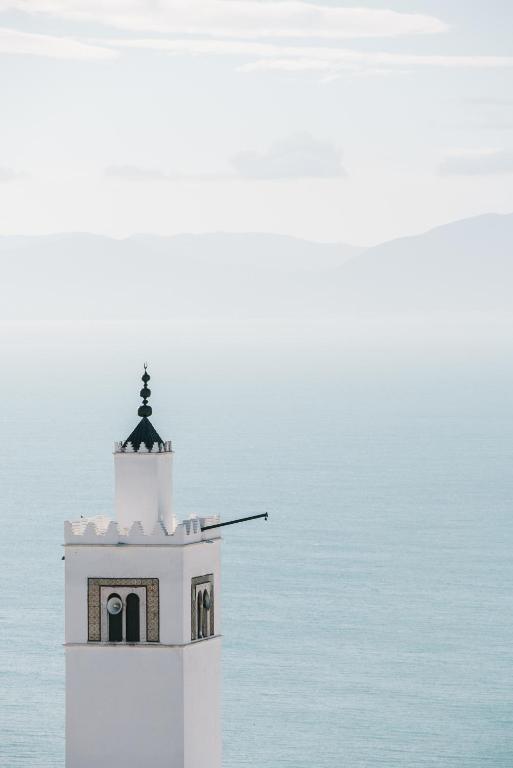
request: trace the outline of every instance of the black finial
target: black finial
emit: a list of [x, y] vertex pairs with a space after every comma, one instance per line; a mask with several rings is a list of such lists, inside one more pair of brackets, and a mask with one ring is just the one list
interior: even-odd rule
[[145, 363], [142, 377], [143, 387], [140, 392], [143, 403], [138, 410], [138, 415], [142, 418], [136, 427], [126, 440], [122, 444], [122, 451], [127, 450], [127, 446], [130, 444], [133, 451], [138, 452], [143, 444], [149, 453], [155, 449], [159, 452], [163, 450], [169, 450], [164, 446], [166, 445], [151, 423], [148, 417], [152, 415], [152, 408], [148, 404], [148, 399], [151, 395], [151, 391], [148, 387], [150, 376], [147, 371], [147, 364]]
[[138, 415], [142, 417], [148, 417], [152, 415], [152, 408], [148, 404], [148, 399], [151, 395], [151, 391], [147, 385], [150, 379], [150, 376], [147, 372], [147, 362], [144, 365], [144, 372], [141, 378], [143, 382], [143, 387], [140, 392], [140, 395], [143, 400], [143, 404], [139, 407], [138, 411]]

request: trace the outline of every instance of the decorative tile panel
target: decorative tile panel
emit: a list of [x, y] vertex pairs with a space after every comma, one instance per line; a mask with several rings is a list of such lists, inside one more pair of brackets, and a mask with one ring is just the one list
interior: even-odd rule
[[88, 578], [88, 642], [101, 642], [101, 601], [100, 597], [101, 587], [145, 587], [147, 595], [146, 604], [146, 628], [147, 642], [159, 642], [159, 580], [155, 578]]

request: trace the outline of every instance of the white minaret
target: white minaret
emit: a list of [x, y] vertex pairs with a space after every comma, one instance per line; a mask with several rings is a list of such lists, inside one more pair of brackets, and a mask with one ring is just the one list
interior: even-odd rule
[[221, 768], [220, 684], [221, 678], [220, 591], [220, 529], [202, 532], [202, 526], [218, 523], [218, 518], [191, 517], [177, 525], [172, 511], [171, 492], [172, 443], [163, 441], [150, 422], [148, 372], [144, 368], [140, 422], [126, 440], [115, 444], [116, 521], [97, 516], [65, 523], [66, 768]]

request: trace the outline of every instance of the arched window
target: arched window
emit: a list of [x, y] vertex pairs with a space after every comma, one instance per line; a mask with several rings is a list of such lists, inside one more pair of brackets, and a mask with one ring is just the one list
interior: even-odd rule
[[200, 589], [197, 596], [197, 637], [198, 639], [203, 637], [203, 593]]
[[122, 601], [119, 595], [113, 592], [109, 597], [107, 602], [108, 620], [108, 634], [109, 642], [122, 642], [123, 609]]
[[215, 624], [214, 620], [215, 616], [214, 593], [214, 574], [205, 574], [207, 575], [193, 577], [191, 580], [191, 640], [194, 641], [202, 639], [207, 639], [215, 635]]
[[203, 591], [202, 607], [203, 605], [202, 616], [202, 636], [206, 638], [210, 636], [210, 596], [207, 588]]
[[140, 600], [138, 595], [134, 593], [130, 593], [126, 599], [126, 642], [140, 642]]

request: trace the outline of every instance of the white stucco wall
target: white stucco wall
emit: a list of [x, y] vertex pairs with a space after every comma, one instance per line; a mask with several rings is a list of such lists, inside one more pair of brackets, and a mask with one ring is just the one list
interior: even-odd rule
[[217, 637], [180, 647], [104, 645], [66, 647], [66, 768], [204, 768], [221, 768], [220, 673], [221, 640]]
[[[216, 637], [191, 644], [185, 647], [183, 656], [184, 692], [184, 768], [221, 768], [222, 758], [221, 713], [221, 676], [219, 672], [221, 667], [221, 639]], [[211, 702], [219, 702], [214, 707]]]
[[180, 648], [112, 645], [66, 647], [66, 768], [184, 768], [184, 705], [183, 652]]
[[127, 529], [135, 521], [141, 521], [146, 533], [151, 533], [157, 521], [161, 520], [170, 532], [173, 528], [172, 495], [172, 460], [173, 454], [170, 450], [156, 453], [138, 452], [118, 452], [114, 454], [115, 472], [115, 505], [117, 521]]
[[89, 578], [158, 578], [160, 601], [160, 642], [164, 644], [183, 644], [191, 641], [190, 594], [192, 577], [214, 573], [215, 605], [215, 634], [221, 634], [220, 589], [220, 538], [211, 543], [204, 541], [181, 546], [151, 545], [69, 545], [65, 547], [65, 643], [86, 643], [88, 638], [87, 592]]
[[[180, 545], [126, 545], [69, 544], [65, 547], [66, 611], [65, 633], [66, 669], [66, 768], [221, 768], [221, 731], [220, 688], [221, 684], [220, 539]], [[87, 595], [89, 578], [159, 578], [160, 642], [128, 645], [102, 642], [88, 643]], [[215, 604], [215, 637], [191, 643], [191, 578], [214, 574]]]

